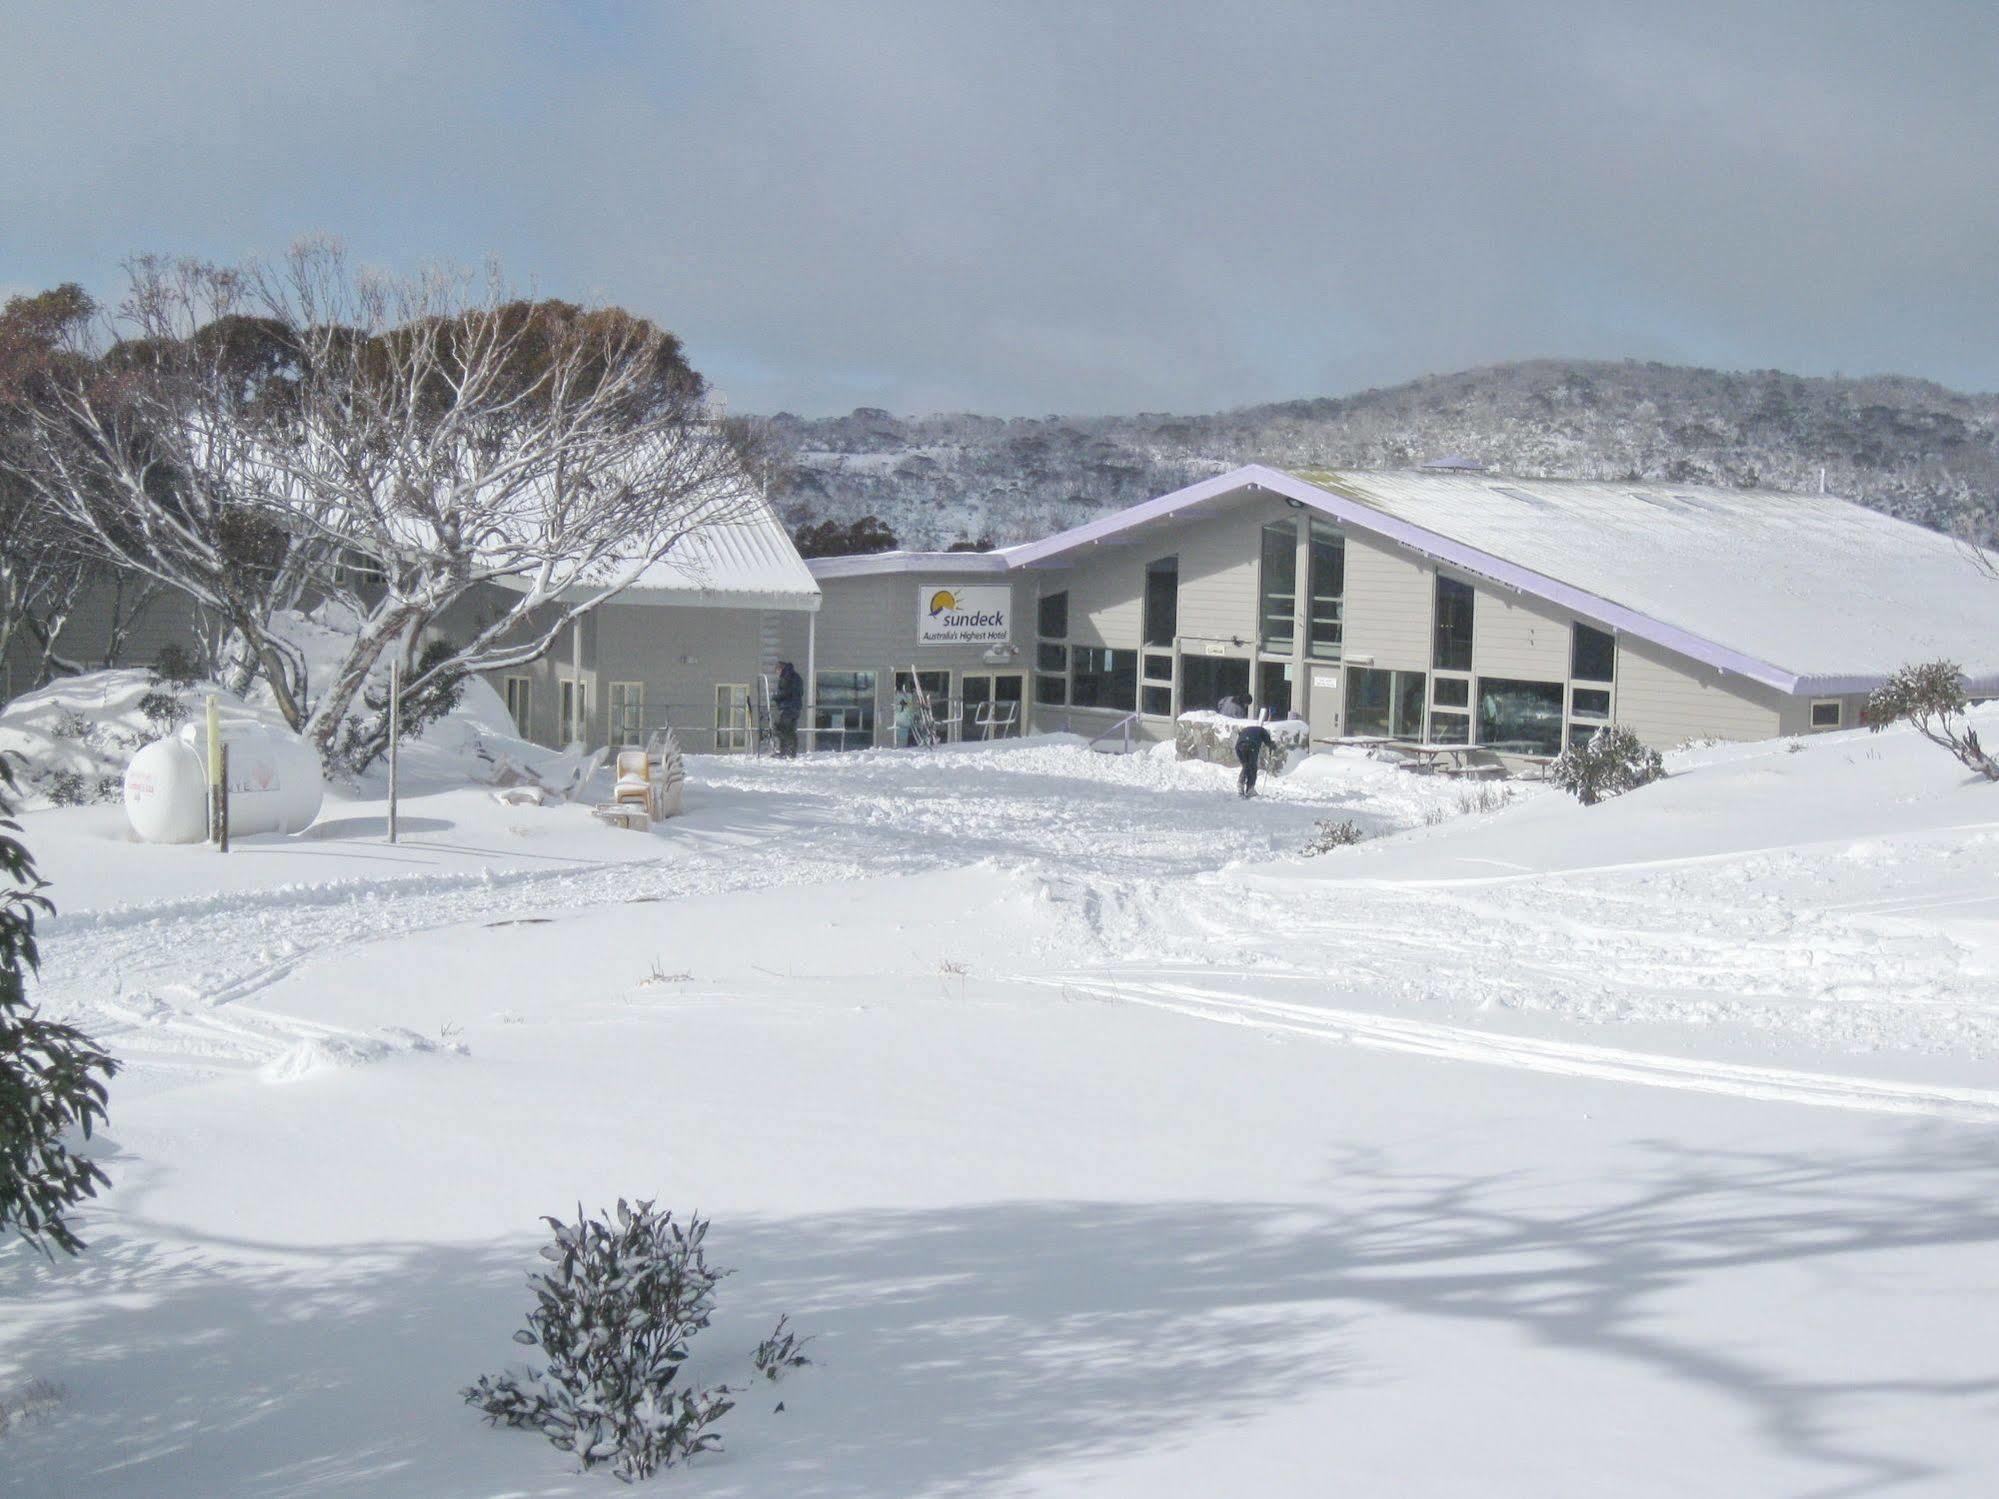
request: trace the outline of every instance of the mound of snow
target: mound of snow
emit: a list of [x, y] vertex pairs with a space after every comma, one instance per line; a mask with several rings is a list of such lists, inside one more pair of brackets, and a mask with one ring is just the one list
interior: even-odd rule
[[253, 705], [209, 682], [178, 689], [158, 682], [144, 669], [97, 671], [62, 680], [9, 701], [0, 711], [0, 752], [15, 757], [23, 809], [122, 800], [122, 774], [133, 753], [200, 715], [209, 694], [217, 698], [224, 724], [285, 728], [275, 711]]
[[364, 1066], [400, 1055], [431, 1054], [468, 1055], [465, 1045], [432, 1039], [403, 1026], [382, 1027], [374, 1036], [331, 1034], [306, 1038], [263, 1067], [260, 1074], [267, 1082], [291, 1082], [322, 1071]]

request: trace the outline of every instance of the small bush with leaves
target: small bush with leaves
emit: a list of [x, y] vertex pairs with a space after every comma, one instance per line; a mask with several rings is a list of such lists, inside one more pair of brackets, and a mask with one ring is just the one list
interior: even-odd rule
[[808, 1337], [802, 1338], [788, 1328], [788, 1316], [781, 1315], [773, 1332], [760, 1343], [753, 1354], [753, 1365], [757, 1373], [769, 1382], [776, 1382], [795, 1369], [807, 1366], [813, 1361], [802, 1352], [812, 1339]]
[[1582, 745], [1571, 744], [1549, 767], [1548, 776], [1552, 784], [1573, 794], [1585, 806], [1595, 805], [1605, 797], [1618, 795], [1661, 779], [1665, 774], [1660, 753], [1644, 746], [1632, 730], [1622, 725], [1612, 724], [1598, 730]]
[[528, 1278], [536, 1303], [515, 1342], [540, 1349], [549, 1362], [544, 1370], [520, 1369], [481, 1378], [462, 1394], [494, 1423], [537, 1430], [560, 1450], [574, 1452], [586, 1469], [606, 1462], [620, 1480], [637, 1480], [720, 1443], [708, 1428], [733, 1406], [726, 1385], [708, 1391], [674, 1387], [694, 1335], [709, 1325], [716, 1286], [727, 1272], [708, 1265], [702, 1248], [709, 1224], [695, 1215], [683, 1227], [650, 1203], [619, 1200], [614, 1214], [589, 1219], [579, 1207], [575, 1223], [547, 1217], [554, 1241], [540, 1252], [553, 1268]]
[[192, 706], [174, 692], [155, 689], [142, 695], [137, 704], [138, 710], [148, 723], [153, 739], [165, 738], [176, 732], [193, 714]]
[[1942, 660], [1901, 667], [1889, 681], [1869, 695], [1862, 714], [1871, 731], [1878, 733], [1894, 722], [1907, 720], [1923, 738], [1952, 754], [1956, 759], [1988, 780], [1999, 781], [1999, 763], [1984, 750], [1975, 729], [1963, 717], [1969, 707], [1963, 674], [1957, 663]]
[[12, 818], [13, 769], [5, 757], [0, 757], [0, 873], [9, 883], [0, 893], [0, 1230], [10, 1228], [45, 1254], [57, 1248], [74, 1255], [86, 1247], [71, 1229], [65, 1216], [109, 1181], [100, 1166], [66, 1148], [65, 1139], [73, 1130], [87, 1139], [105, 1117], [109, 1082], [118, 1065], [74, 1028], [42, 1019], [26, 997], [26, 977], [38, 966], [35, 920], [52, 909], [29, 851], [15, 836], [20, 827]]
[[160, 649], [148, 673], [155, 685], [184, 690], [195, 685], [202, 678], [202, 670], [189, 651], [177, 643], [169, 643]]
[[1308, 856], [1324, 853], [1336, 848], [1354, 845], [1362, 841], [1367, 836], [1351, 818], [1339, 821], [1323, 820], [1317, 821], [1315, 832], [1304, 846], [1302, 852]]

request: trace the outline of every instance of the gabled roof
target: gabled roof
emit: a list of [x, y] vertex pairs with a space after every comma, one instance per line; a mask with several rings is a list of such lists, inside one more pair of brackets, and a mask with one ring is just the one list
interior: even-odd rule
[[767, 502], [758, 497], [730, 499], [726, 517], [689, 532], [666, 557], [643, 568], [619, 596], [621, 602], [649, 605], [683, 605], [813, 611], [820, 607], [821, 593], [790, 535]]
[[1869, 690], [1906, 662], [1944, 657], [1961, 662], [1974, 691], [1999, 691], [1999, 582], [1980, 576], [1965, 548], [1952, 539], [1838, 498], [1684, 485], [1509, 479], [1477, 474], [1333, 471], [1296, 474], [1252, 464], [1009, 552], [1010, 566], [1029, 566], [1255, 489], [1266, 490], [1462, 570], [1785, 692], [1828, 694]]

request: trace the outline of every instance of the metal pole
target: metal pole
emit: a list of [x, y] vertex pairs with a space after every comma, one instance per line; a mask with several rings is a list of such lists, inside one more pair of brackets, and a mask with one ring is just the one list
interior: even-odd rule
[[807, 667], [805, 683], [805, 720], [808, 751], [815, 751], [818, 747], [816, 736], [817, 727], [816, 672], [816, 611], [808, 612]]
[[228, 775], [229, 747], [226, 742], [220, 745], [219, 760], [221, 775], [219, 787], [218, 806], [219, 851], [225, 854], [230, 850]]
[[218, 698], [212, 693], [207, 696], [205, 717], [206, 735], [206, 766], [208, 774], [208, 810], [209, 838], [211, 842], [220, 844], [222, 840], [222, 801], [224, 781], [224, 771], [221, 756], [221, 743]]
[[400, 676], [400, 658], [392, 658], [390, 672], [388, 771], [389, 784], [388, 793], [387, 830], [388, 840], [392, 845], [398, 841], [398, 803]]

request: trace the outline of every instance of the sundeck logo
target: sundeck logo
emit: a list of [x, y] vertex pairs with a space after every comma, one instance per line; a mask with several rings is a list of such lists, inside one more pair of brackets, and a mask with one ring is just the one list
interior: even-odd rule
[[1011, 590], [1005, 587], [939, 588], [925, 585], [919, 590], [919, 645], [987, 645], [1009, 642]]

